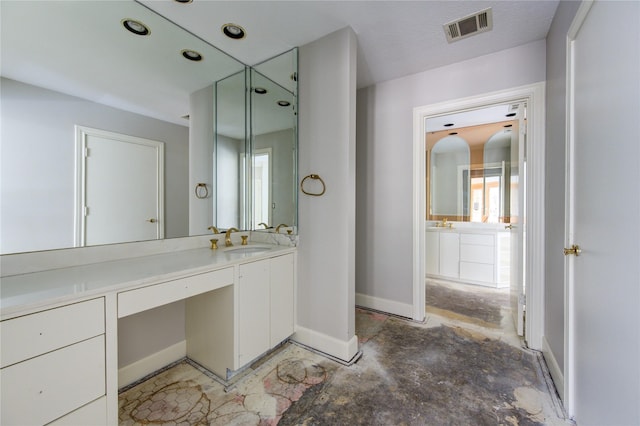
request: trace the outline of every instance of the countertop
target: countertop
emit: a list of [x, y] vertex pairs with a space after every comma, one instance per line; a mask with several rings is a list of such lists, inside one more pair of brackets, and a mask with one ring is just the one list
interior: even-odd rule
[[[160, 254], [89, 264], [85, 265], [3, 277], [0, 281], [0, 319], [6, 319], [33, 311], [39, 308], [82, 300], [107, 294], [155, 284], [228, 267], [239, 264], [296, 251], [295, 247], [264, 244], [251, 244], [247, 246], [237, 246], [215, 250], [204, 248], [177, 251]], [[231, 250], [245, 247], [264, 247], [264, 251], [240, 253]]]

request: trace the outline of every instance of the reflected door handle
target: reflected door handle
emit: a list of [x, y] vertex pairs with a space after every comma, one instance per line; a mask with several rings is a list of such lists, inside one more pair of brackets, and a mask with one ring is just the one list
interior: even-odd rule
[[574, 244], [569, 248], [565, 248], [564, 247], [563, 252], [565, 256], [570, 255], [580, 256], [581, 250], [579, 246]]
[[511, 224], [506, 226], [505, 227], [506, 230], [511, 230], [515, 228], [515, 226]]
[[146, 221], [151, 223], [155, 223], [158, 221], [154, 218], [149, 218], [151, 219], [147, 219]]

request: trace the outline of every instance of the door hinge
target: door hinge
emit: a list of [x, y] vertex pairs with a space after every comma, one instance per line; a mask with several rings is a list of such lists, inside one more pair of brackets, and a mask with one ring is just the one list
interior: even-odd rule
[[88, 206], [84, 206], [83, 211], [84, 209], [84, 215], [85, 217], [89, 215], [89, 208]]
[[85, 158], [90, 156], [90, 150], [87, 146], [86, 148], [85, 146], [84, 153]]

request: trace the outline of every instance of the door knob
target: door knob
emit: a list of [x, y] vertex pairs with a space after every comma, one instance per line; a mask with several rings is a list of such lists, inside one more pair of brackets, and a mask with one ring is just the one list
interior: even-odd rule
[[513, 224], [511, 224], [504, 227], [506, 228], [504, 229], [511, 230], [515, 228]]
[[570, 255], [580, 256], [581, 250], [579, 246], [574, 244], [569, 248], [564, 248], [563, 251], [565, 256]]
[[147, 219], [146, 221], [151, 223], [155, 223], [158, 221], [154, 218], [149, 218], [151, 219]]

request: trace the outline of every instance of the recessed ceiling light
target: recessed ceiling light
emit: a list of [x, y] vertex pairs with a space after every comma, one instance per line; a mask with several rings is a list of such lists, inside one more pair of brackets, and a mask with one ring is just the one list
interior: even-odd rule
[[187, 59], [191, 61], [200, 61], [204, 58], [203, 57], [199, 52], [193, 50], [185, 49], [181, 51], [182, 56]]
[[454, 125], [454, 123], [448, 123], [443, 125], [445, 126], [443, 127], [450, 127]]
[[125, 29], [126, 29], [132, 33], [138, 35], [145, 36], [150, 34], [150, 30], [147, 26], [140, 22], [132, 19], [127, 18], [122, 20], [121, 22]]
[[184, 4], [190, 3], [194, 0], [175, 0], [176, 2]]
[[516, 113], [510, 113], [505, 115], [507, 116], [505, 117], [512, 117], [516, 116]]
[[267, 89], [260, 87], [255, 87], [254, 90], [255, 93], [258, 94], [265, 94], [267, 93]]
[[240, 26], [236, 24], [230, 23], [224, 24], [222, 28], [223, 33], [228, 37], [234, 39], [241, 39], [245, 38], [246, 34], [245, 30]]
[[277, 101], [277, 104], [282, 107], [285, 107], [290, 106], [290, 102], [284, 100], [281, 100]]

